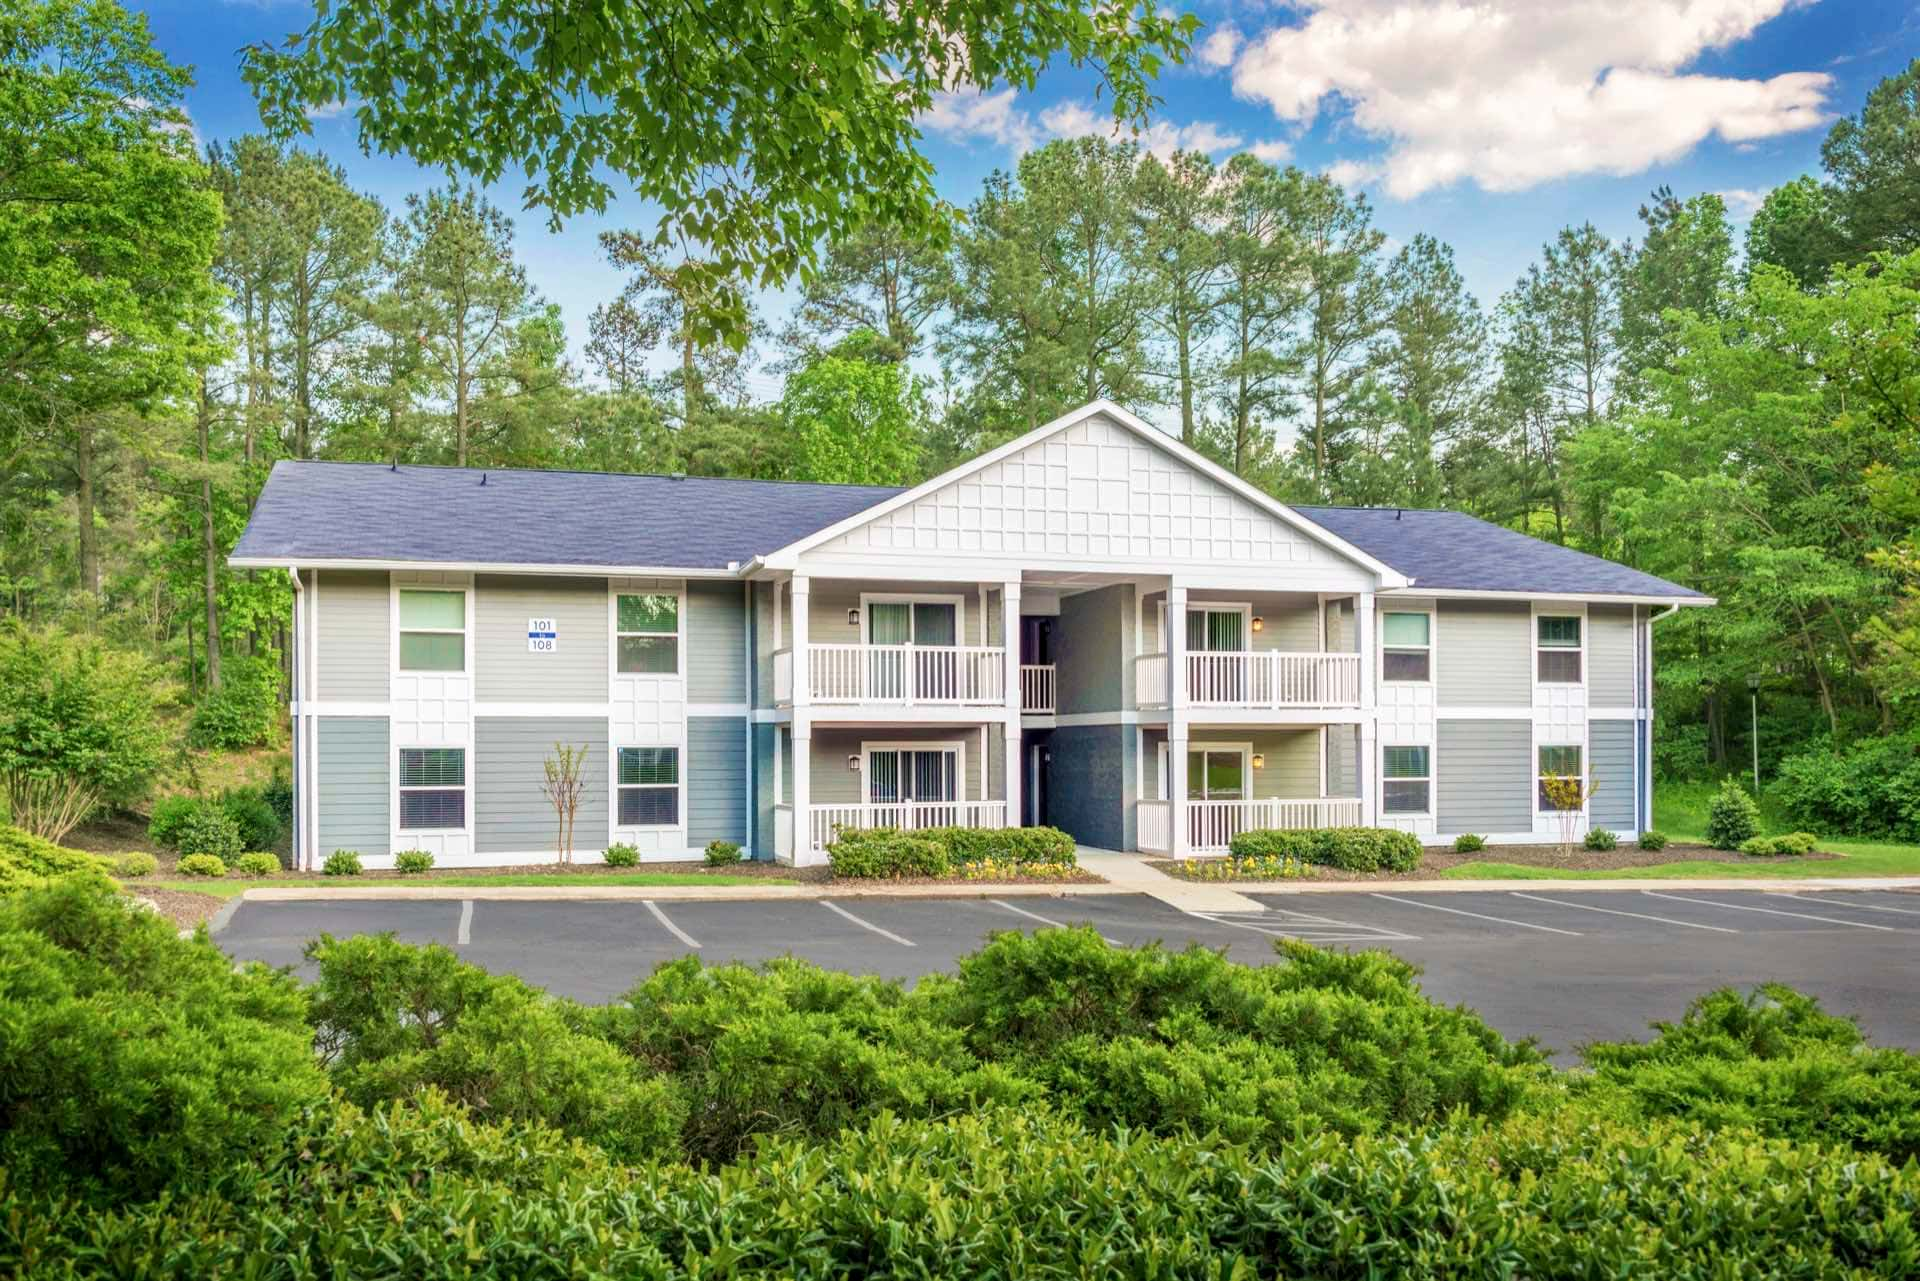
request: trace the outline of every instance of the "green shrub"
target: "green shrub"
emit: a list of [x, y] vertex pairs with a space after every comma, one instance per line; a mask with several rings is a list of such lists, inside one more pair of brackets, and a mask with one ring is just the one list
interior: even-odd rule
[[705, 860], [707, 865], [715, 867], [729, 866], [739, 863], [742, 857], [741, 847], [736, 843], [720, 840], [713, 840], [705, 848]]
[[1029, 865], [1071, 868], [1077, 865], [1077, 846], [1070, 835], [1054, 827], [976, 828], [949, 826], [915, 830], [913, 836], [936, 842], [943, 847], [950, 862], [956, 865], [977, 864]]
[[1783, 761], [1769, 791], [1787, 821], [1801, 828], [1907, 842], [1920, 841], [1920, 729], [1900, 734], [1863, 739], [1842, 748], [1826, 746], [1795, 754]]
[[1710, 803], [1707, 830], [1708, 843], [1718, 849], [1735, 850], [1745, 841], [1759, 834], [1760, 817], [1757, 805], [1743, 786], [1733, 777], [1724, 780]]
[[402, 874], [422, 874], [432, 869], [435, 861], [432, 852], [420, 849], [410, 849], [398, 852], [395, 856], [395, 870]]
[[202, 802], [186, 819], [178, 833], [178, 848], [183, 855], [206, 854], [228, 861], [244, 851], [239, 828], [218, 803]]
[[195, 707], [188, 728], [187, 741], [194, 747], [231, 751], [269, 744], [273, 739], [280, 706], [280, 674], [277, 664], [265, 658], [234, 656], [223, 660], [221, 686], [205, 695]]
[[121, 853], [112, 859], [113, 875], [124, 878], [138, 878], [151, 875], [158, 870], [158, 861], [154, 855], [139, 851]]
[[293, 818], [294, 792], [291, 781], [287, 774], [277, 769], [272, 780], [260, 787], [260, 794], [272, 810], [283, 831], [290, 829]]
[[173, 795], [161, 798], [153, 804], [148, 829], [148, 837], [163, 848], [179, 851], [181, 834], [187, 823], [199, 809], [201, 801], [192, 795]]
[[829, 862], [834, 876], [863, 879], [895, 879], [905, 877], [942, 877], [952, 872], [952, 861], [944, 845], [919, 833], [910, 833], [894, 828], [840, 829], [828, 847]]
[[324, 861], [322, 868], [323, 875], [332, 876], [359, 876], [363, 870], [360, 854], [355, 850], [339, 849], [330, 853]]
[[1418, 837], [1411, 833], [1384, 828], [1342, 827], [1322, 829], [1257, 829], [1240, 833], [1231, 840], [1229, 848], [1233, 855], [1244, 858], [1264, 857], [1287, 858], [1361, 872], [1415, 870], [1424, 852]]
[[1456, 837], [1453, 843], [1454, 852], [1463, 854], [1483, 851], [1486, 847], [1486, 841], [1483, 835], [1464, 833]]
[[222, 878], [227, 875], [228, 869], [226, 862], [218, 855], [207, 853], [197, 853], [183, 856], [176, 862], [176, 871], [181, 874], [196, 877]]
[[1612, 831], [1604, 828], [1592, 828], [1585, 835], [1583, 843], [1585, 848], [1590, 851], [1612, 851], [1618, 847], [1618, 835]]
[[279, 843], [285, 829], [273, 805], [264, 795], [262, 789], [254, 787], [239, 787], [222, 792], [219, 801], [220, 809], [235, 823], [243, 848], [256, 850], [272, 848]]
[[1657, 851], [1664, 849], [1669, 843], [1669, 839], [1664, 833], [1650, 829], [1640, 833], [1638, 840], [1639, 847], [1644, 850]]
[[1757, 836], [1742, 842], [1739, 847], [1739, 852], [1752, 856], [1799, 856], [1813, 853], [1818, 845], [1818, 837], [1809, 832], [1795, 832], [1774, 836]]
[[0, 1007], [8, 1011], [0, 1042], [0, 1166], [8, 1172], [6, 1194], [34, 1190], [82, 1196], [149, 1197], [168, 1189], [182, 1194], [212, 1185], [236, 1166], [272, 1158], [304, 1110], [327, 1105], [327, 1085], [315, 1061], [298, 981], [255, 964], [240, 966], [204, 940], [182, 940], [170, 920], [131, 907], [107, 882], [70, 879], [0, 903]]
[[233, 869], [243, 876], [256, 878], [273, 876], [283, 869], [278, 857], [270, 852], [256, 851], [243, 854], [233, 863]]
[[640, 861], [640, 854], [636, 846], [628, 843], [614, 843], [606, 848], [603, 854], [603, 862], [606, 866], [618, 868], [629, 868], [637, 866]]
[[489, 1119], [538, 1121], [595, 1143], [622, 1160], [641, 1160], [671, 1154], [686, 1110], [672, 1081], [653, 1072], [639, 1072], [613, 1045], [582, 1030], [587, 1012], [509, 976], [492, 976], [441, 946], [409, 947], [384, 934], [336, 940], [324, 935], [305, 949], [319, 976], [310, 991], [317, 1046], [333, 1080], [345, 1096], [362, 1107], [408, 1098], [431, 1086]]
[[1311, 874], [1307, 866], [1296, 859], [1287, 856], [1265, 855], [1243, 856], [1230, 854], [1224, 857], [1193, 858], [1179, 861], [1175, 874], [1190, 880], [1208, 882], [1233, 881], [1264, 881], [1301, 878]]
[[54, 879], [74, 874], [99, 875], [111, 870], [109, 861], [92, 854], [66, 848], [15, 827], [0, 825], [0, 896], [8, 896], [44, 886]]

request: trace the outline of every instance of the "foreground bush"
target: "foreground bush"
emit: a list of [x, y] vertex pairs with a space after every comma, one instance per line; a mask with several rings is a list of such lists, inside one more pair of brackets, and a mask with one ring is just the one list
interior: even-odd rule
[[1260, 829], [1239, 833], [1229, 844], [1230, 853], [1242, 858], [1262, 857], [1289, 858], [1358, 872], [1415, 870], [1424, 851], [1418, 837], [1410, 833], [1386, 828], [1342, 827], [1321, 829]]
[[1831, 833], [1909, 841], [1920, 840], [1920, 730], [1901, 734], [1862, 740], [1841, 749], [1827, 747], [1799, 753], [1783, 761], [1769, 791], [1790, 824]]
[[0, 904], [0, 1099], [0, 1168], [6, 1171], [5, 1191], [39, 1190], [92, 1198], [148, 1197], [167, 1189], [183, 1192], [214, 1185], [238, 1164], [279, 1150], [302, 1109], [326, 1102], [327, 1084], [311, 1052], [304, 1002], [296, 980], [252, 964], [238, 968], [213, 946], [180, 938], [170, 921], [130, 906], [104, 880], [69, 879]]
[[78, 873], [83, 875], [110, 872], [112, 865], [109, 860], [89, 853], [65, 848], [15, 827], [0, 825], [0, 897], [47, 885], [53, 879]]

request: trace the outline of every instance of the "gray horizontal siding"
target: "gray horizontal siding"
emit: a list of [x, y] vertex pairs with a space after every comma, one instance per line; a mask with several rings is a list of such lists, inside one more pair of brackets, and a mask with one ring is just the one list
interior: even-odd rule
[[1594, 791], [1589, 804], [1591, 826], [1620, 831], [1636, 830], [1635, 810], [1636, 788], [1634, 761], [1635, 721], [1602, 719], [1589, 722], [1590, 777]]
[[343, 848], [371, 856], [386, 856], [390, 851], [390, 774], [389, 723], [385, 717], [321, 717], [317, 723], [318, 850], [321, 858]]
[[1435, 663], [1439, 707], [1531, 707], [1533, 689], [1531, 615], [1525, 603], [1441, 600], [1437, 605]]
[[1634, 607], [1594, 605], [1588, 611], [1588, 703], [1594, 707], [1630, 707], [1635, 705], [1634, 655]]
[[687, 585], [688, 616], [684, 628], [689, 701], [695, 702], [740, 704], [746, 700], [746, 609], [742, 586], [733, 582], [716, 583], [693, 581]]
[[692, 717], [686, 722], [688, 760], [686, 764], [688, 837], [690, 845], [703, 846], [709, 841], [721, 840], [744, 844], [746, 840], [747, 767], [746, 754], [746, 720], [738, 717]]
[[[610, 628], [606, 579], [596, 578], [481, 575], [476, 579], [474, 667], [478, 699], [495, 702], [603, 702], [607, 701]], [[557, 624], [557, 647], [552, 653], [529, 652], [526, 622], [535, 617], [553, 617]]]
[[474, 845], [477, 853], [554, 853], [558, 828], [554, 809], [544, 792], [544, 764], [556, 742], [589, 748], [583, 774], [585, 784], [576, 815], [573, 845], [575, 853], [603, 850], [609, 841], [609, 732], [606, 718], [490, 717], [477, 719], [469, 780], [474, 826]]
[[1063, 597], [1051, 636], [1056, 669], [1056, 708], [1061, 713], [1116, 712], [1122, 705], [1124, 621], [1133, 604], [1130, 586], [1117, 585]]
[[[812, 804], [856, 804], [868, 801], [861, 791], [862, 774], [849, 768], [847, 758], [861, 753], [863, 743], [937, 744], [957, 741], [964, 746], [964, 777], [960, 799], [976, 799], [981, 795], [982, 749], [980, 728], [972, 724], [937, 727], [902, 727], [880, 726], [864, 729], [826, 729], [816, 726], [811, 739], [810, 795]], [[988, 774], [987, 797], [998, 800], [1005, 774]], [[989, 751], [992, 752], [992, 739], [1001, 733], [998, 725], [989, 727]]]
[[1515, 833], [1533, 829], [1533, 781], [1531, 721], [1527, 720], [1441, 719], [1437, 724], [1436, 760], [1437, 824], [1440, 833]]
[[1327, 794], [1332, 797], [1352, 798], [1360, 795], [1358, 780], [1358, 735], [1356, 726], [1349, 724], [1334, 724], [1326, 727]]
[[391, 643], [389, 579], [387, 573], [322, 571], [317, 574], [318, 696], [323, 700], [386, 703], [390, 697], [390, 649]]

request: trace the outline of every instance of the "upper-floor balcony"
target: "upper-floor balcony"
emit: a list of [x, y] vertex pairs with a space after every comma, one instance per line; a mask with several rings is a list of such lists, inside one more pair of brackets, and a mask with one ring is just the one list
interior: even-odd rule
[[[1239, 651], [1193, 651], [1185, 655], [1187, 704], [1197, 708], [1262, 709], [1358, 708], [1361, 700], [1360, 654], [1351, 652]], [[1142, 708], [1162, 708], [1171, 705], [1169, 656], [1163, 652], [1140, 655], [1133, 660], [1135, 701]]]
[[[808, 701], [817, 705], [967, 706], [1002, 708], [1006, 706], [1007, 650], [999, 646], [837, 643], [806, 645], [798, 654], [790, 647], [773, 652], [775, 704], [788, 707], [794, 700], [796, 681], [803, 681]], [[1054, 707], [1054, 667], [1050, 665], [1022, 665], [1018, 676], [1022, 712], [1051, 712]]]

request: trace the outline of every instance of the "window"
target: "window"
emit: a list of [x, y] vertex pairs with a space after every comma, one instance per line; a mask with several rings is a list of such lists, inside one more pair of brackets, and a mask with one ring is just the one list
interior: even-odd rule
[[457, 590], [433, 590], [401, 589], [399, 593], [399, 666], [402, 671], [429, 672], [464, 672], [466, 629], [465, 592]]
[[1383, 646], [1382, 679], [1386, 681], [1424, 682], [1431, 679], [1431, 616], [1426, 613], [1387, 612], [1383, 616]]
[[1553, 616], [1543, 615], [1536, 618], [1538, 651], [1537, 662], [1537, 680], [1543, 683], [1579, 683], [1582, 679], [1581, 618], [1577, 616]]
[[673, 827], [679, 823], [679, 749], [675, 747], [630, 748], [618, 750], [618, 825], [624, 827]]
[[630, 674], [677, 674], [679, 670], [679, 600], [674, 594], [622, 594], [617, 597], [616, 616], [617, 672]]
[[1580, 779], [1582, 775], [1582, 762], [1583, 748], [1579, 745], [1543, 745], [1538, 748], [1537, 804], [1540, 811], [1557, 812], [1558, 807], [1553, 804], [1548, 795], [1546, 781], [1548, 774]]
[[1383, 812], [1390, 814], [1424, 814], [1430, 811], [1431, 770], [1430, 763], [1430, 748], [1426, 746], [1388, 746], [1383, 749]]
[[465, 748], [403, 748], [400, 752], [400, 829], [407, 830], [464, 829], [466, 825]]

